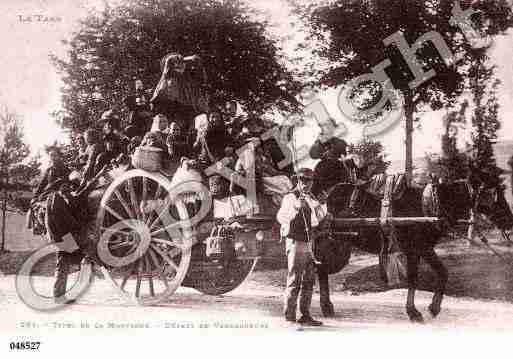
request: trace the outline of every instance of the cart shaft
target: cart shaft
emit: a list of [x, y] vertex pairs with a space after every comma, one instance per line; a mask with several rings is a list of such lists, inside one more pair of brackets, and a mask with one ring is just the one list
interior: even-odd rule
[[336, 226], [375, 226], [390, 225], [403, 226], [416, 224], [429, 223], [437, 223], [441, 220], [437, 217], [390, 217], [382, 218], [377, 217], [373, 218], [335, 218], [333, 221]]

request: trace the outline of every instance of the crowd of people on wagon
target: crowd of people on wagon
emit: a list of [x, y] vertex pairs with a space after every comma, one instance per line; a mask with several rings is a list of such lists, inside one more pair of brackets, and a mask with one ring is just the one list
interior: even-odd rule
[[[75, 138], [78, 149], [77, 156], [73, 159], [72, 168], [65, 168], [60, 151], [56, 148], [50, 148], [49, 153], [51, 163], [35, 193], [37, 197], [43, 193], [54, 180], [67, 178], [73, 168], [80, 176], [77, 185], [83, 187], [105, 166], [114, 163], [127, 163], [138, 147], [153, 147], [161, 150], [164, 166], [180, 163], [183, 157], [197, 161], [200, 171], [225, 158], [229, 159], [227, 165], [243, 171], [245, 166], [235, 153], [237, 149], [252, 141], [256, 140], [263, 131], [262, 121], [253, 115], [243, 116], [237, 114], [237, 103], [229, 100], [224, 104], [213, 104], [205, 89], [206, 76], [199, 57], [195, 56], [185, 58], [177, 54], [168, 54], [162, 61], [162, 75], [150, 98], [141, 80], [136, 80], [134, 93], [123, 100], [126, 111], [107, 110], [97, 119], [91, 119], [91, 126]], [[276, 165], [284, 156], [277, 153], [277, 144], [266, 143], [259, 147], [255, 161], [259, 175], [267, 177], [290, 174], [290, 166], [282, 170]], [[122, 122], [119, 113], [129, 113]]]
[[[90, 119], [91, 126], [76, 138], [78, 153], [72, 164], [75, 170], [74, 179], [78, 187], [83, 187], [90, 181], [106, 166], [112, 163], [128, 163], [138, 147], [153, 147], [161, 150], [164, 167], [171, 167], [169, 173], [186, 158], [195, 160], [200, 171], [222, 160], [225, 166], [245, 176], [249, 175], [248, 168], [254, 168], [257, 186], [261, 185], [263, 192], [285, 194], [293, 188], [289, 178], [293, 172], [292, 163], [280, 169], [279, 163], [284, 159], [293, 157], [273, 137], [263, 142], [260, 138], [265, 129], [261, 119], [251, 114], [245, 116], [239, 115], [236, 101], [213, 101], [208, 86], [206, 72], [200, 57], [195, 55], [186, 57], [171, 52], [161, 60], [161, 77], [153, 91], [145, 90], [142, 80], [136, 80], [134, 92], [121, 101], [126, 111], [108, 109], [97, 119]], [[318, 184], [331, 181], [323, 177], [340, 177], [341, 163], [337, 162], [345, 153], [346, 144], [341, 140], [333, 139], [339, 142], [316, 143], [312, 148], [311, 156], [325, 161], [316, 172], [317, 182], [312, 188], [324, 190], [326, 186]], [[70, 171], [56, 157], [60, 156], [58, 149], [50, 149], [51, 164], [36, 192], [36, 197], [43, 193], [53, 181], [67, 177]], [[251, 157], [237, 150], [248, 144], [253, 151]], [[121, 113], [128, 114], [123, 122], [120, 117]], [[213, 178], [212, 183], [226, 179]]]
[[[282, 168], [278, 164], [284, 159], [291, 158], [292, 154], [272, 138], [262, 142], [261, 136], [265, 130], [262, 120], [253, 115], [242, 116], [237, 114], [237, 103], [233, 101], [215, 105], [210, 101], [206, 87], [206, 74], [198, 56], [185, 58], [177, 54], [169, 54], [162, 59], [162, 75], [150, 99], [141, 80], [135, 81], [135, 93], [125, 98], [123, 102], [128, 114], [123, 127], [119, 116], [113, 108], [106, 111], [83, 133], [76, 137], [77, 153], [70, 168], [65, 164], [60, 150], [55, 147], [49, 149], [50, 164], [35, 192], [32, 216], [39, 217], [39, 223], [44, 223], [50, 239], [55, 242], [62, 241], [65, 233], [77, 234], [86, 222], [87, 195], [94, 187], [94, 183], [110, 165], [131, 164], [130, 159], [140, 147], [160, 150], [164, 169], [171, 175], [185, 158], [195, 161], [198, 169], [203, 170], [222, 160], [224, 165], [245, 177], [254, 175], [259, 193], [278, 194], [273, 203], [282, 208], [280, 212], [284, 218], [282, 198], [295, 191], [291, 178], [293, 173], [292, 163]], [[321, 159], [314, 171], [307, 176], [313, 180], [307, 190], [313, 197], [324, 197], [332, 185], [350, 179], [355, 167], [348, 166], [344, 160], [347, 144], [342, 140], [336, 138], [323, 143], [316, 141], [310, 152], [311, 157]], [[68, 253], [60, 253], [58, 261], [54, 291], [55, 298], [64, 297], [67, 275], [70, 259]], [[214, 175], [209, 180], [212, 194], [227, 195], [216, 187], [227, 179]], [[291, 308], [298, 293], [294, 290], [290, 298]], [[304, 309], [305, 321], [315, 323]], [[39, 200], [46, 197], [50, 200], [38, 207]], [[244, 146], [252, 152], [236, 151]], [[52, 219], [51, 213], [63, 214]], [[282, 225], [291, 219], [282, 219]]]

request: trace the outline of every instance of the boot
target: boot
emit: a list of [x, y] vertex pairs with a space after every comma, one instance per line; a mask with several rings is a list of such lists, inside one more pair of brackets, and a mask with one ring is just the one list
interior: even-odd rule
[[324, 324], [320, 321], [318, 321], [314, 319], [308, 314], [309, 315], [304, 315], [296, 322], [298, 323], [305, 326], [321, 326]]

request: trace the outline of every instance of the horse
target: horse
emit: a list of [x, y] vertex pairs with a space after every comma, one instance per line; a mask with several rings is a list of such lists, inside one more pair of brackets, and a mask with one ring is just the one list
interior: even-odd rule
[[[464, 183], [432, 183], [424, 187], [406, 186], [400, 195], [392, 201], [393, 217], [440, 217], [440, 223], [418, 223], [411, 225], [394, 227], [394, 241], [398, 250], [406, 256], [406, 276], [408, 291], [405, 311], [412, 322], [423, 322], [422, 314], [415, 308], [415, 293], [417, 286], [419, 258], [423, 258], [436, 274], [437, 280], [431, 303], [427, 309], [434, 318], [441, 312], [441, 305], [448, 277], [448, 271], [434, 250], [436, 245], [452, 226], [456, 225], [459, 219], [467, 216], [472, 208], [489, 218], [499, 229], [513, 228], [513, 215], [504, 198], [504, 189], [500, 186], [489, 188], [478, 187], [474, 192]], [[384, 247], [391, 244], [380, 227], [371, 227], [355, 226], [350, 228], [343, 227], [343, 232], [355, 232], [355, 238], [347, 238], [347, 234], [332, 234], [330, 240], [323, 238], [318, 241], [322, 264], [318, 266], [321, 309], [325, 316], [334, 316], [333, 305], [329, 298], [328, 275], [340, 271], [349, 261], [351, 244], [367, 252], [380, 255], [380, 264], [383, 264]], [[332, 188], [327, 202], [328, 210], [335, 218], [368, 217], [380, 217], [382, 198], [361, 187], [354, 184], [341, 183]], [[335, 226], [335, 230], [342, 229]], [[332, 250], [331, 254], [325, 251]], [[381, 265], [382, 276], [384, 271]]]

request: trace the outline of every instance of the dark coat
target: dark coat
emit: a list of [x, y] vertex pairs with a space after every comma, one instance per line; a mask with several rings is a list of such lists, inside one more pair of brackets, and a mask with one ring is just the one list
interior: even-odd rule
[[349, 178], [348, 172], [342, 161], [334, 159], [329, 159], [327, 158], [320, 161], [316, 166], [314, 170], [314, 182], [312, 188], [312, 193], [317, 196], [323, 191], [326, 191], [335, 185], [342, 182], [347, 182]]
[[[110, 162], [110, 160], [117, 158], [119, 154], [126, 152], [126, 148], [128, 144], [126, 141], [123, 141], [120, 136], [113, 132], [103, 136], [103, 141], [105, 149], [105, 153], [107, 158], [105, 164]], [[104, 166], [99, 165], [100, 168]], [[107, 149], [110, 148], [110, 151]]]
[[150, 101], [154, 113], [162, 113], [168, 118], [170, 122], [178, 122], [184, 130], [189, 130], [192, 125], [194, 116], [199, 114], [208, 112], [208, 103], [205, 88], [207, 82], [206, 71], [199, 61], [195, 63], [187, 63], [187, 69], [182, 75], [171, 70], [166, 78], [163, 73], [160, 80], [155, 89], [152, 97]]
[[79, 212], [79, 204], [72, 201], [66, 202], [64, 198], [59, 192], [55, 191], [48, 197], [46, 219], [46, 226], [50, 240], [53, 242], [62, 242], [65, 235], [69, 233], [74, 235], [79, 232], [81, 226], [81, 222], [77, 216]]
[[322, 159], [327, 152], [331, 149], [335, 151], [339, 155], [347, 155], [346, 149], [348, 144], [343, 140], [336, 137], [334, 137], [323, 143], [317, 139], [310, 149], [310, 157], [314, 159]]
[[229, 137], [227, 131], [224, 127], [219, 127], [221, 128], [209, 129], [206, 136], [206, 141], [210, 151], [213, 156], [218, 160], [222, 159], [224, 156], [225, 147], [232, 146], [232, 142]]
[[294, 172], [293, 164], [291, 162], [285, 166], [280, 168], [279, 163], [287, 158], [292, 159], [292, 151], [287, 147], [281, 148], [275, 138], [271, 138], [267, 140], [263, 143], [264, 150], [266, 150], [274, 164], [275, 168], [291, 176]]
[[49, 188], [46, 188], [56, 181], [62, 179], [67, 179], [70, 173], [69, 168], [62, 163], [58, 163], [60, 164], [55, 164], [49, 167], [45, 172], [43, 176], [41, 181], [36, 189], [35, 194], [35, 198], [41, 194]]
[[135, 98], [145, 96], [141, 93], [138, 95], [132, 95], [125, 98], [124, 102], [129, 111], [129, 118], [128, 123], [135, 128], [134, 136], [139, 136], [143, 137], [145, 133], [149, 131], [151, 127], [152, 119], [153, 115], [150, 109], [150, 106], [146, 104], [137, 104]]
[[52, 242], [60, 242], [66, 234], [71, 233], [79, 246], [84, 247], [88, 243], [81, 243], [83, 239], [78, 237], [81, 230], [92, 218], [89, 212], [88, 201], [88, 196], [95, 187], [98, 175], [90, 181], [77, 192], [72, 192], [65, 196], [59, 191], [52, 191], [48, 197], [46, 208], [45, 224], [49, 237]]
[[86, 151], [87, 155], [87, 162], [84, 170], [82, 183], [85, 183], [94, 177], [96, 173], [100, 170], [99, 166], [102, 164], [98, 162], [99, 157], [101, 159], [100, 155], [102, 155], [105, 151], [105, 147], [101, 144], [92, 144], [94, 145], [89, 145]]

